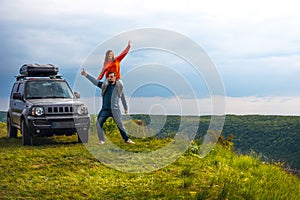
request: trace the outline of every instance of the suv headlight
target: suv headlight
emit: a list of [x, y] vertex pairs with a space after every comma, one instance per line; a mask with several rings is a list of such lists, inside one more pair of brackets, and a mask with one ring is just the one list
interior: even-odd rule
[[42, 116], [44, 113], [44, 111], [43, 107], [33, 107], [32, 110], [31, 114], [34, 116]]
[[80, 115], [87, 114], [88, 113], [87, 108], [86, 106], [82, 105], [81, 105], [77, 107], [77, 113]]

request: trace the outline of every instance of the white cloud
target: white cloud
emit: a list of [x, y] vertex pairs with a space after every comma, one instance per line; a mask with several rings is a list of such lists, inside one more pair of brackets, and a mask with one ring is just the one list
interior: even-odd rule
[[292, 97], [294, 96], [283, 96], [277, 97], [279, 96], [267, 97], [256, 97], [252, 96], [254, 97], [242, 97], [238, 98], [232, 97], [227, 97], [226, 100], [226, 113], [229, 114], [251, 114], [274, 115], [292, 115], [299, 116], [300, 114], [300, 106], [299, 108], [300, 97], [298, 96]]
[[5, 15], [0, 16], [6, 18], [10, 17], [17, 19], [22, 19], [36, 15], [46, 16], [67, 15], [79, 15], [96, 16], [100, 14], [113, 17], [121, 17], [134, 18], [137, 20], [141, 17], [160, 15], [164, 16], [164, 14], [177, 14], [171, 17], [188, 15], [196, 18], [203, 17], [212, 21], [218, 21], [219, 25], [228, 25], [227, 22], [233, 22], [256, 23], [265, 20], [276, 18], [281, 18], [284, 16], [299, 19], [299, 15], [297, 5], [297, 1], [292, 0], [282, 1], [271, 1], [267, 0], [261, 1], [257, 0], [245, 2], [236, 0], [220, 1], [215, 0], [209, 1], [201, 0], [196, 2], [193, 0], [180, 1], [182, 0], [168, 1], [155, 0], [149, 1], [132, 0], [122, 1], [102, 1], [92, 0], [78, 1], [66, 0], [62, 1], [58, 0], [17, 0], [13, 2], [6, 0], [2, 0], [1, 3], [2, 11], [5, 11]]
[[[24, 30], [22, 34], [27, 38], [19, 40], [19, 45], [27, 48], [26, 54], [33, 59], [38, 62], [44, 62], [59, 63], [57, 64], [64, 63], [80, 63], [84, 57], [83, 52], [84, 54], [85, 46], [80, 42], [81, 38], [72, 33], [63, 32], [52, 30], [43, 30], [32, 29], [28, 30]], [[77, 51], [72, 51], [71, 47]], [[64, 53], [58, 53], [62, 51]], [[71, 57], [73, 59], [67, 59]]]
[[[194, 100], [192, 99], [181, 99], [177, 97], [169, 98], [154, 97], [144, 98], [132, 98], [126, 97], [129, 107], [129, 113], [134, 114], [148, 114], [153, 115], [157, 114], [170, 115], [212, 115], [212, 104], [210, 98], [198, 99]], [[300, 116], [300, 109], [299, 104], [300, 100], [300, 96], [276, 96], [260, 97], [251, 96], [247, 97], [225, 97], [225, 114], [233, 114], [242, 115], [249, 114], [272, 115], [283, 115]], [[87, 104], [90, 113], [97, 113], [100, 111], [102, 104], [102, 97], [88, 98], [81, 97], [81, 101]], [[7, 98], [0, 98], [0, 111], [8, 111], [9, 99]], [[122, 112], [124, 107], [120, 104]]]
[[[248, 97], [225, 97], [225, 108], [224, 113], [218, 113], [221, 114], [233, 114], [242, 115], [249, 114], [272, 115], [285, 115], [300, 116], [300, 109], [299, 104], [300, 100], [300, 96], [278, 96], [260, 97], [250, 96]], [[198, 99], [181, 99], [177, 97], [169, 98], [154, 97], [144, 98], [127, 98], [129, 105], [129, 112], [133, 114], [145, 114], [184, 115], [212, 115], [212, 102], [210, 98]], [[102, 101], [100, 97], [96, 98], [85, 98], [81, 99], [88, 105], [90, 113], [98, 113], [101, 108], [101, 103]], [[223, 108], [219, 108], [221, 112]]]
[[[187, 0], [163, 1], [159, 0], [147, 1], [132, 0], [122, 1], [105, 1], [87, 0], [83, 1], [59, 0], [18, 0], [14, 1], [2, 0], [0, 4], [0, 10], [1, 14], [0, 21], [1, 30], [0, 35], [2, 47], [0, 64], [9, 68], [3, 70], [12, 70], [17, 71], [22, 62], [53, 62], [70, 68], [80, 64], [90, 51], [103, 41], [125, 31], [143, 27], [156, 27], [170, 29], [184, 34], [204, 47], [224, 76], [226, 90], [230, 93], [231, 85], [238, 89], [234, 95], [239, 96], [241, 91], [250, 88], [248, 93], [241, 93], [246, 96], [253, 95], [278, 95], [290, 89], [287, 95], [300, 94], [295, 85], [299, 85], [299, 80], [294, 78], [299, 72], [300, 30], [300, 15], [297, 1], [290, 0], [284, 1], [239, 1], [235, 0], [221, 1], [201, 1]], [[264, 80], [273, 80], [264, 85]], [[267, 84], [270, 88], [263, 89]], [[276, 87], [276, 93], [271, 88]]]

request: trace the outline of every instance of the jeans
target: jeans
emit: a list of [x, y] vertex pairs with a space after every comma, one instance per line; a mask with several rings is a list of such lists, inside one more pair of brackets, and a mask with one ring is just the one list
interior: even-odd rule
[[121, 114], [120, 110], [114, 110], [106, 109], [102, 109], [98, 115], [97, 122], [96, 124], [98, 132], [98, 136], [99, 140], [104, 141], [105, 141], [103, 130], [103, 125], [107, 119], [108, 117], [112, 117], [117, 125], [118, 128], [121, 134], [121, 135], [125, 142], [129, 139], [126, 132], [125, 128], [121, 120], [122, 115]]

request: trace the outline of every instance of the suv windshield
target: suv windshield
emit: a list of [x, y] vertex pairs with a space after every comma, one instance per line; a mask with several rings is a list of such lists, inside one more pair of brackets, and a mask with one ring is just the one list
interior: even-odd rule
[[73, 96], [72, 92], [66, 82], [62, 81], [43, 81], [37, 80], [35, 81], [28, 81], [26, 84], [25, 93], [25, 97], [28, 99], [51, 98], [73, 98]]

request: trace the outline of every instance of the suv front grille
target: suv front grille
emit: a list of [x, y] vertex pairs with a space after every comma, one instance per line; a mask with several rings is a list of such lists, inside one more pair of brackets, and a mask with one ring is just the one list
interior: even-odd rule
[[46, 110], [46, 114], [73, 114], [74, 108], [71, 106], [49, 106], [51, 107], [47, 107]]

